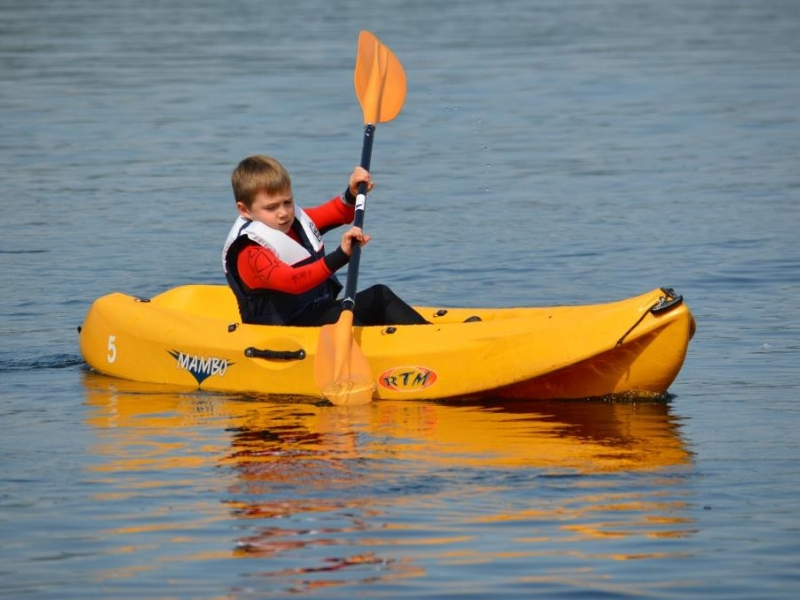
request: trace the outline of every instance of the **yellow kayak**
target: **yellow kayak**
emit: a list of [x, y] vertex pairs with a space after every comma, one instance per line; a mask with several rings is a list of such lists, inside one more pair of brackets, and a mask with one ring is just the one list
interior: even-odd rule
[[[459, 308], [415, 307], [432, 325], [355, 327], [353, 335], [369, 363], [375, 382], [374, 399], [412, 400], [453, 398], [564, 399], [611, 396], [656, 396], [665, 393], [681, 369], [696, 324], [682, 297], [670, 289], [660, 288], [632, 298], [610, 303], [576, 306], [463, 309]], [[170, 289], [148, 300], [116, 292], [99, 298], [92, 305], [80, 330], [80, 349], [87, 363], [98, 372], [124, 379], [211, 390], [321, 397], [314, 371], [320, 328], [241, 324], [233, 292], [225, 285], [186, 285]]]

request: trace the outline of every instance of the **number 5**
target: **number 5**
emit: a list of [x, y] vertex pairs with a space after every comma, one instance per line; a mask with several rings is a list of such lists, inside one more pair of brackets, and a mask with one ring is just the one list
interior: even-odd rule
[[117, 349], [115, 344], [116, 336], [114, 335], [109, 335], [108, 344], [108, 352], [107, 359], [109, 363], [113, 363], [115, 361], [117, 354]]

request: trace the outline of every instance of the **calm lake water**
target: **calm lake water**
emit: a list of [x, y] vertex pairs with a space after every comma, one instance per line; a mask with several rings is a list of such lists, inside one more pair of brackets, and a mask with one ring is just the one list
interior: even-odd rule
[[[800, 385], [800, 104], [800, 3], [793, 0], [725, 1], [540, 0], [331, 2], [7, 0], [0, 7], [0, 598], [222, 598], [299, 597], [468, 598], [795, 598], [800, 590]], [[92, 300], [113, 290], [148, 296], [185, 282], [221, 282], [220, 247], [235, 213], [227, 179], [233, 166], [248, 153], [271, 153], [289, 167], [299, 203], [311, 205], [339, 193], [360, 156], [362, 123], [352, 81], [358, 30], [371, 29], [398, 55], [408, 74], [408, 96], [400, 117], [378, 128], [372, 165], [377, 184], [365, 222], [374, 239], [363, 254], [359, 285], [386, 282], [411, 302], [474, 306], [606, 302], [668, 284], [687, 297], [699, 330], [669, 398], [659, 402], [378, 403], [358, 409], [333, 408], [306, 400], [191, 393], [116, 381], [88, 372], [77, 349], [77, 330]]]

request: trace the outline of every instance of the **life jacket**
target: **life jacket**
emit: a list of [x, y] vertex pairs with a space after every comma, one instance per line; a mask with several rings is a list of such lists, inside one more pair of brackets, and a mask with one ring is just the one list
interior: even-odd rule
[[295, 294], [266, 289], [250, 289], [239, 276], [237, 261], [240, 250], [249, 243], [255, 242], [273, 252], [282, 261], [293, 266], [301, 266], [325, 257], [322, 236], [310, 218], [300, 207], [296, 207], [295, 218], [292, 227], [300, 239], [299, 243], [287, 235], [260, 222], [238, 217], [231, 228], [225, 243], [222, 256], [223, 268], [227, 280], [237, 299], [240, 314], [243, 323], [279, 325], [291, 324], [297, 317], [316, 306], [320, 306], [333, 302], [343, 287], [333, 275], [317, 286], [303, 293]]

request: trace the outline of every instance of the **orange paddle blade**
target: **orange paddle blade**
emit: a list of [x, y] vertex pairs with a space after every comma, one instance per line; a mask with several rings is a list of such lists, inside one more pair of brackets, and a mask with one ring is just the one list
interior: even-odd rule
[[334, 405], [363, 405], [371, 402], [375, 386], [369, 363], [354, 338], [352, 330], [353, 315], [352, 311], [344, 310], [336, 324], [323, 326], [320, 331], [315, 365], [315, 378], [318, 386], [322, 391], [322, 395]]
[[398, 115], [403, 105], [406, 94], [406, 76], [403, 66], [391, 51], [379, 41], [375, 35], [367, 31], [361, 31], [359, 35], [358, 50], [354, 79], [356, 94], [362, 107], [365, 124], [374, 124], [390, 121]]

